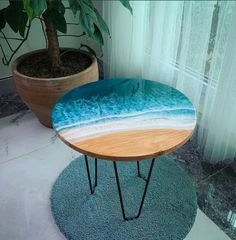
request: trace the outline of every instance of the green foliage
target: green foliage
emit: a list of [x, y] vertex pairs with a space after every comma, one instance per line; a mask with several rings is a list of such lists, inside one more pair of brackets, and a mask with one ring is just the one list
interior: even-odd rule
[[4, 16], [6, 21], [14, 32], [17, 33], [18, 31], [23, 38], [24, 36], [25, 30], [28, 18], [27, 14], [23, 11], [24, 9], [23, 2], [21, 1], [14, 1], [10, 0], [9, 2], [10, 2], [9, 6], [4, 10]]
[[[65, 12], [67, 8], [64, 7], [65, 0], [9, 0], [9, 5], [5, 8], [0, 10], [0, 38], [5, 40], [11, 52], [12, 52], [8, 59], [1, 44], [0, 45], [0, 49], [3, 54], [2, 62], [7, 66], [11, 61], [13, 57], [22, 45], [28, 38], [31, 27], [31, 22], [35, 19], [39, 19], [43, 25], [44, 18], [46, 19], [54, 25], [55, 29], [62, 33], [67, 34], [67, 24], [65, 17]], [[103, 33], [110, 35], [109, 29], [106, 23], [94, 5], [92, 0], [68, 0], [69, 7], [74, 15], [75, 16], [79, 13], [79, 23], [83, 29], [84, 34], [78, 35], [68, 35], [77, 37], [86, 34], [91, 38], [95, 40], [102, 45], [104, 44]], [[7, 24], [13, 31], [20, 34], [22, 38], [10, 38], [6, 37], [3, 31]], [[132, 15], [132, 9], [129, 0], [119, 0], [123, 6], [129, 10]], [[13, 40], [20, 41], [19, 45], [14, 50], [9, 41], [10, 39]], [[94, 54], [94, 51], [86, 45], [81, 44], [81, 48], [87, 49], [89, 51]], [[45, 30], [44, 32], [45, 38], [46, 38]], [[46, 39], [47, 43], [50, 39]], [[66, 35], [60, 35], [65, 37]]]
[[124, 0], [119, 0], [123, 5], [125, 7], [128, 9], [129, 9], [129, 10], [132, 15], [133, 11], [132, 13], [132, 8], [129, 2], [130, 1]]
[[5, 14], [5, 8], [1, 10], [0, 11], [0, 30], [1, 30], [5, 27], [6, 21], [4, 16]]
[[[47, 8], [47, 4], [46, 0], [27, 0], [28, 3], [29, 1], [29, 7], [32, 8], [35, 16], [40, 16]], [[26, 0], [24, 0], [25, 3]]]
[[52, 8], [48, 8], [45, 12], [45, 14], [48, 18], [53, 24], [57, 30], [63, 33], [66, 33], [67, 31], [67, 26], [66, 21], [64, 17], [64, 14], [59, 12], [57, 9]]
[[[0, 30], [4, 28], [6, 23], [11, 27], [14, 32], [19, 32], [22, 37], [24, 37], [25, 30], [27, 22], [31, 22], [36, 18], [41, 17], [43, 12], [53, 24], [57, 30], [63, 33], [67, 33], [67, 27], [66, 20], [64, 16], [65, 12], [65, 8], [62, 0], [54, 0], [50, 1], [50, 3], [45, 0], [20, 0], [16, 1], [12, 0], [9, 0], [9, 5], [7, 8], [0, 10]], [[105, 43], [104, 42], [102, 32], [110, 35], [108, 26], [100, 14], [95, 7], [91, 0], [68, 0], [69, 6], [75, 16], [79, 12], [79, 20], [82, 27], [84, 31], [89, 37], [94, 39], [101, 44]], [[120, 0], [124, 7], [126, 7], [132, 14], [132, 9], [130, 5], [129, 0]]]
[[24, 8], [27, 14], [30, 21], [36, 17], [36, 15], [33, 8], [31, 6], [30, 0], [24, 0], [23, 4], [24, 2]]
[[103, 45], [104, 41], [103, 39], [102, 32], [109, 34], [109, 30], [107, 25], [103, 19], [102, 17], [94, 6], [91, 0], [69, 0], [70, 7], [75, 15], [79, 12], [79, 16], [80, 22], [86, 34], [90, 37], [94, 39]]

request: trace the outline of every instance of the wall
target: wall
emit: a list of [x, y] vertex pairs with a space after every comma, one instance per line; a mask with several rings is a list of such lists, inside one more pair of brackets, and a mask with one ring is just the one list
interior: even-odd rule
[[[29, 37], [22, 47], [15, 56], [13, 60], [18, 56], [24, 53], [34, 50], [38, 49], [45, 48], [45, 41], [42, 30], [40, 22], [36, 20], [32, 22], [32, 26]], [[81, 41], [86, 44], [90, 46], [98, 53], [100, 52], [100, 48], [97, 43], [92, 40], [88, 40], [87, 37], [80, 38], [72, 37], [60, 37], [59, 39], [61, 47], [73, 47], [78, 48]], [[12, 75], [11, 72], [11, 66], [4, 66], [1, 60], [0, 65], [0, 79], [7, 78]], [[68, 25], [68, 34], [80, 34], [83, 32], [80, 26], [76, 25], [77, 26]], [[78, 13], [75, 19], [70, 9], [66, 11], [66, 18], [68, 22], [78, 22]], [[4, 29], [4, 33], [9, 37], [21, 37], [15, 34], [9, 27]], [[4, 8], [4, 7], [8, 6], [8, 1], [4, 0], [0, 2], [0, 9]], [[101, 12], [102, 6], [102, 1], [94, 1], [95, 4]], [[0, 39], [0, 43], [4, 49], [8, 49], [7, 45], [4, 40]], [[68, 1], [64, 1], [64, 5], [68, 5]], [[0, 51], [0, 56], [2, 59], [2, 54]], [[10, 50], [7, 55], [10, 56]]]

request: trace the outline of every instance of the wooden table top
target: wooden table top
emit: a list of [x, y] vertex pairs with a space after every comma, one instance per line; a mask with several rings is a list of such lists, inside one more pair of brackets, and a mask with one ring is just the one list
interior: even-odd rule
[[196, 110], [188, 98], [177, 90], [159, 82], [141, 79], [111, 79], [109, 80], [101, 80], [72, 90], [62, 97], [55, 106], [52, 113], [53, 125], [59, 136], [64, 142], [74, 149], [84, 154], [102, 159], [122, 161], [150, 159], [160, 155], [169, 153], [182, 145], [188, 141], [192, 134], [196, 124]]

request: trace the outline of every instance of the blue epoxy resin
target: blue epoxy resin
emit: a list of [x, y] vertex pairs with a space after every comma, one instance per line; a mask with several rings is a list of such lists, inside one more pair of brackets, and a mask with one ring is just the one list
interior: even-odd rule
[[52, 116], [54, 129], [58, 132], [69, 142], [78, 142], [78, 141], [121, 131], [139, 130], [148, 129], [173, 129], [178, 130], [180, 129], [193, 130], [196, 123], [196, 110], [188, 98], [179, 91], [173, 88], [155, 81], [140, 79], [109, 79], [91, 83], [75, 89], [69, 92], [58, 101], [53, 110]]

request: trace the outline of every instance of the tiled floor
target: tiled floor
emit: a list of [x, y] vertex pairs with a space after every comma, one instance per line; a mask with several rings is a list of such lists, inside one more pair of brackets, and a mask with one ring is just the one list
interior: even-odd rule
[[[208, 162], [203, 160], [204, 158], [200, 148], [199, 148], [196, 137], [191, 140], [182, 147], [178, 149], [172, 153], [172, 157], [178, 161], [181, 165], [187, 172], [192, 179], [196, 189], [198, 197], [198, 202], [199, 208], [227, 234], [231, 237], [232, 240], [236, 240], [236, 220], [235, 216], [236, 210], [236, 173], [233, 169], [232, 164], [220, 163], [213, 165]], [[230, 217], [230, 213], [234, 213], [232, 217]]]
[[[59, 140], [55, 135], [54, 131], [43, 127], [31, 113], [27, 112], [26, 114], [20, 114], [0, 119], [0, 240], [61, 240], [65, 239], [56, 226], [51, 215], [49, 203], [50, 190], [53, 183], [58, 175], [72, 159], [78, 157], [78, 153], [68, 147]], [[222, 231], [199, 209], [193, 228], [185, 240], [227, 240], [231, 239]]]

